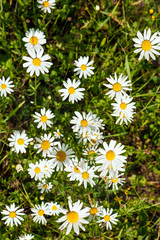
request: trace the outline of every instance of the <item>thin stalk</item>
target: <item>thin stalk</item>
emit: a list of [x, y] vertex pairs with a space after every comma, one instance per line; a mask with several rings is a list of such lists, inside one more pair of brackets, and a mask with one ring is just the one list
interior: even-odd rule
[[37, 108], [37, 77], [35, 73], [35, 105]]

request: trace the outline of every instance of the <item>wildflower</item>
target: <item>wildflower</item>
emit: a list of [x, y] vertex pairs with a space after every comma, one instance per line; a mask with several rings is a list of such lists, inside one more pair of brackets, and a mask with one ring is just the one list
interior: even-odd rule
[[141, 52], [139, 58], [140, 61], [144, 56], [149, 62], [149, 57], [150, 57], [154, 60], [156, 59], [155, 55], [160, 55], [160, 53], [157, 51], [155, 50], [160, 50], [160, 46], [158, 44], [160, 41], [160, 37], [157, 36], [157, 32], [155, 32], [151, 37], [151, 30], [149, 27], [148, 32], [145, 28], [144, 33], [144, 37], [140, 31], [137, 32], [137, 37], [139, 38], [134, 38], [132, 39], [136, 44], [133, 45], [137, 48], [139, 48], [135, 50], [134, 53], [137, 53]]
[[12, 85], [13, 81], [9, 81], [10, 79], [10, 77], [8, 77], [5, 81], [4, 75], [1, 80], [0, 78], [0, 93], [2, 98], [3, 94], [6, 98], [8, 92], [8, 94], [10, 94], [15, 90], [11, 89], [14, 87], [13, 83]]
[[45, 131], [47, 126], [52, 127], [50, 126], [54, 123], [53, 122], [49, 120], [55, 117], [55, 115], [48, 109], [47, 111], [44, 107], [42, 110], [41, 108], [41, 113], [35, 112], [35, 115], [32, 116], [37, 120], [34, 120], [34, 122], [38, 122], [38, 124], [37, 128], [38, 128], [42, 127], [43, 131], [44, 129]]
[[120, 176], [124, 175], [124, 173], [118, 174], [118, 172], [116, 171], [110, 171], [110, 175], [108, 177], [109, 182], [108, 180], [108, 182], [109, 188], [112, 184], [112, 190], [116, 190], [114, 189], [118, 190], [118, 184], [123, 185], [124, 181], [125, 183], [125, 178], [120, 178]]
[[87, 156], [92, 159], [96, 156], [98, 152], [97, 148], [98, 146], [89, 145], [84, 151], [83, 149], [83, 154]]
[[89, 139], [90, 144], [93, 145], [97, 146], [101, 143], [102, 143], [104, 138], [103, 133], [98, 130], [99, 131], [92, 131], [88, 137]]
[[23, 169], [23, 168], [21, 164], [17, 164], [16, 167], [16, 169], [17, 173], [24, 170]]
[[58, 215], [59, 215], [60, 211], [61, 213], [61, 208], [59, 204], [56, 203], [58, 202], [53, 203], [52, 201], [51, 203], [47, 203], [48, 207], [48, 208], [49, 215], [55, 215], [53, 216]]
[[30, 50], [28, 50], [28, 52], [31, 57], [24, 56], [23, 59], [23, 60], [27, 61], [27, 62], [23, 64], [24, 69], [26, 66], [27, 68], [27, 73], [31, 72], [30, 73], [30, 77], [31, 76], [35, 73], [38, 77], [40, 75], [40, 71], [43, 75], [45, 72], [47, 73], [50, 71], [46, 68], [50, 68], [52, 64], [51, 62], [47, 62], [51, 57], [47, 54], [43, 56], [42, 56], [44, 52], [43, 47], [42, 49], [38, 49], [36, 52], [34, 49]]
[[37, 184], [39, 190], [42, 190], [39, 192], [43, 193], [46, 192], [50, 192], [53, 186], [51, 182], [47, 183], [46, 184], [46, 180], [44, 178], [39, 184], [38, 182], [38, 186]]
[[38, 8], [42, 9], [44, 12], [45, 14], [46, 12], [51, 13], [51, 8], [52, 10], [55, 6], [55, 0], [37, 0], [38, 4], [39, 2]]
[[11, 133], [11, 137], [7, 139], [10, 141], [9, 146], [13, 148], [11, 150], [16, 152], [17, 153], [21, 152], [22, 153], [26, 153], [26, 149], [29, 143], [29, 142], [33, 140], [33, 138], [28, 138], [25, 132], [25, 130], [23, 130], [21, 134], [19, 131], [14, 131], [12, 135]]
[[47, 222], [46, 218], [44, 217], [45, 213], [47, 215], [49, 215], [48, 208], [48, 207], [47, 203], [42, 202], [42, 204], [40, 205], [35, 205], [35, 208], [31, 208], [31, 211], [34, 212], [30, 215], [34, 216], [33, 221], [36, 222], [44, 224], [48, 223]]
[[63, 166], [65, 166], [69, 164], [70, 164], [71, 160], [70, 159], [75, 157], [74, 152], [73, 153], [72, 149], [68, 149], [68, 145], [66, 145], [63, 143], [62, 142], [62, 146], [60, 142], [56, 145], [58, 146], [56, 148], [55, 146], [53, 152], [48, 156], [51, 157], [51, 161], [53, 162], [53, 167], [55, 168], [56, 166], [56, 171], [63, 170]]
[[124, 166], [124, 164], [126, 161], [126, 157], [121, 155], [121, 154], [125, 152], [124, 147], [121, 143], [119, 143], [116, 145], [117, 142], [113, 140], [111, 140], [109, 144], [109, 145], [105, 142], [103, 142], [103, 145], [104, 149], [101, 149], [100, 147], [99, 151], [101, 155], [96, 157], [96, 162], [98, 163], [102, 163], [103, 165], [102, 169], [103, 168], [105, 168], [109, 167], [109, 169], [113, 169], [114, 171], [119, 170], [120, 170], [120, 168]]
[[51, 136], [51, 133], [47, 134], [49, 135], [45, 134], [44, 135], [43, 137], [42, 135], [40, 139], [38, 138], [35, 139], [39, 142], [33, 146], [35, 147], [33, 148], [38, 149], [37, 153], [38, 153], [42, 152], [42, 156], [45, 157], [49, 154], [51, 154], [53, 151], [53, 146], [57, 143], [54, 143], [54, 137]]
[[89, 62], [89, 58], [88, 56], [86, 57], [82, 57], [82, 56], [77, 60], [76, 60], [74, 64], [77, 67], [74, 70], [75, 73], [76, 71], [77, 76], [78, 74], [80, 79], [84, 74], [84, 78], [87, 79], [87, 76], [90, 76], [94, 74], [94, 72], [92, 71], [94, 68], [95, 67], [90, 67], [90, 65], [94, 62], [93, 60]]
[[96, 204], [92, 204], [90, 210], [89, 208], [90, 215], [88, 221], [92, 221], [90, 220], [97, 218], [99, 220], [103, 210], [103, 206], [101, 206], [97, 207], [98, 203], [97, 201]]
[[152, 14], [153, 14], [154, 10], [153, 9], [149, 9], [149, 13]]
[[67, 228], [66, 235], [69, 234], [73, 226], [73, 228], [75, 233], [79, 234], [79, 228], [80, 228], [84, 231], [86, 230], [82, 224], [88, 224], [89, 222], [84, 219], [85, 217], [89, 216], [88, 208], [87, 207], [82, 209], [83, 203], [80, 203], [80, 200], [79, 200], [75, 203], [73, 205], [71, 200], [68, 201], [69, 207], [69, 211], [67, 210], [63, 210], [64, 216], [58, 219], [57, 222], [65, 222], [58, 228], [61, 230], [63, 230], [66, 226]]
[[17, 226], [21, 224], [21, 221], [25, 220], [20, 216], [25, 215], [23, 212], [24, 209], [17, 209], [20, 207], [16, 207], [15, 204], [16, 203], [14, 203], [9, 206], [11, 207], [6, 206], [6, 209], [8, 210], [3, 210], [1, 213], [1, 214], [6, 215], [6, 216], [2, 218], [2, 220], [6, 220], [5, 223], [8, 227], [10, 224], [12, 228], [14, 223]]
[[33, 49], [35, 50], [42, 49], [42, 46], [40, 46], [46, 43], [46, 41], [45, 36], [43, 32], [38, 29], [36, 29], [36, 30], [32, 28], [30, 29], [24, 34], [27, 36], [21, 39], [25, 42], [26, 42], [25, 46], [27, 49], [28, 50], [33, 50]]
[[111, 207], [111, 209], [107, 208], [107, 212], [106, 209], [103, 209], [102, 216], [101, 214], [102, 219], [96, 222], [101, 223], [105, 223], [106, 225], [106, 230], [110, 229], [111, 230], [112, 230], [112, 226], [111, 223], [116, 224], [117, 224], [118, 219], [116, 219], [116, 218], [118, 214], [119, 213], [112, 214], [113, 210]]
[[60, 89], [59, 92], [63, 94], [61, 94], [63, 98], [62, 100], [64, 101], [68, 96], [69, 98], [69, 102], [75, 103], [74, 102], [74, 101], [76, 102], [84, 98], [83, 97], [84, 93], [81, 92], [85, 90], [85, 88], [78, 88], [81, 82], [79, 81], [76, 82], [75, 78], [74, 80], [73, 78], [73, 83], [68, 77], [67, 82], [63, 81], [63, 84], [65, 88], [64, 89]]
[[107, 80], [108, 80], [110, 84], [102, 84], [105, 86], [111, 89], [110, 91], [106, 93], [107, 96], [108, 94], [111, 99], [112, 99], [116, 96], [117, 97], [122, 97], [122, 95], [125, 95], [127, 90], [129, 91], [133, 90], [129, 87], [132, 85], [130, 80], [126, 81], [128, 77], [122, 74], [121, 73], [119, 77], [118, 78], [116, 73], [113, 74], [115, 74], [115, 78], [114, 79], [111, 75], [109, 79], [108, 77]]
[[34, 235], [28, 234], [26, 234], [22, 237], [18, 237], [20, 238], [16, 240], [30, 240], [34, 238]]
[[67, 165], [64, 170], [67, 172], [68, 172], [70, 173], [66, 176], [70, 178], [70, 182], [71, 181], [77, 180], [77, 178], [80, 174], [80, 169], [79, 169], [80, 167], [79, 162], [77, 156], [74, 160], [73, 158], [71, 164]]
[[36, 181], [39, 180], [41, 181], [44, 177], [44, 165], [38, 162], [34, 163], [36, 164], [30, 163], [29, 166], [28, 173], [30, 174], [31, 178], [35, 178]]
[[100, 10], [100, 6], [98, 5], [97, 4], [95, 8], [97, 12], [98, 11]]
[[44, 174], [44, 177], [47, 178], [51, 177], [52, 173], [54, 172], [54, 168], [53, 163], [51, 160], [43, 159], [44, 160], [40, 160], [40, 162], [39, 162], [42, 166]]
[[61, 139], [59, 138], [64, 136], [63, 135], [58, 128], [55, 132], [54, 130], [54, 135], [55, 139]]

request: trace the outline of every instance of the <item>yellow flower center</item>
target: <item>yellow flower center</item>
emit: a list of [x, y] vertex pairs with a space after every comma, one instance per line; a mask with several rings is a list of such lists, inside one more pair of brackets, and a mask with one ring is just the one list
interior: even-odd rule
[[38, 211], [38, 215], [41, 216], [45, 215], [44, 214], [44, 209], [43, 211], [42, 209]]
[[43, 4], [44, 7], [49, 7], [49, 2], [48, 1], [44, 1]]
[[121, 91], [122, 87], [120, 83], [117, 83], [113, 84], [113, 89], [116, 93], [117, 92]]
[[57, 206], [53, 205], [52, 210], [55, 211], [57, 210]]
[[81, 125], [82, 127], [86, 127], [88, 125], [88, 121], [84, 119], [85, 120], [81, 120]]
[[111, 150], [109, 150], [106, 154], [106, 159], [110, 161], [112, 161], [115, 157], [115, 153]]
[[87, 67], [84, 63], [82, 66], [81, 64], [81, 70], [84, 71], [88, 68]]
[[40, 173], [40, 168], [38, 167], [37, 166], [34, 170], [36, 174]]
[[127, 104], [123, 102], [120, 104], [120, 108], [123, 110], [125, 110], [127, 106]]
[[66, 157], [66, 153], [63, 151], [58, 151], [56, 157], [57, 160], [61, 162], [65, 161]]
[[104, 219], [106, 222], [110, 220], [110, 216], [109, 215], [105, 215], [104, 218]]
[[95, 215], [97, 214], [98, 210], [98, 209], [93, 207], [93, 208], [90, 209], [90, 214]]
[[95, 139], [91, 139], [91, 142], [94, 144], [96, 144], [96, 140]]
[[82, 175], [83, 179], [88, 179], [89, 177], [89, 173], [87, 172], [83, 172]]
[[68, 213], [67, 216], [67, 220], [71, 223], [76, 223], [78, 221], [79, 217], [78, 213], [74, 211], [72, 211]]
[[114, 183], [116, 183], [118, 180], [117, 176], [114, 180], [111, 176], [111, 181]]
[[2, 84], [1, 87], [2, 89], [6, 89], [7, 87], [7, 85], [6, 84]]
[[70, 87], [68, 90], [69, 94], [74, 94], [75, 92], [75, 88], [74, 87]]
[[41, 120], [42, 122], [46, 122], [47, 121], [47, 117], [48, 116], [45, 115], [41, 116]]
[[76, 165], [74, 168], [74, 171], [77, 173], [81, 172], [80, 171]]
[[87, 153], [90, 155], [95, 154], [95, 151], [93, 150], [91, 150]]
[[41, 65], [41, 60], [38, 58], [34, 58], [32, 62], [33, 64], [33, 65], [37, 66]]
[[43, 187], [45, 189], [49, 186], [46, 184], [44, 184]]
[[56, 134], [60, 136], [62, 134], [60, 132], [56, 132], [58, 133]]
[[36, 45], [38, 42], [38, 38], [34, 36], [33, 35], [30, 39], [30, 43], [33, 45]]
[[151, 42], [148, 40], [144, 40], [141, 45], [142, 49], [145, 51], [149, 51], [150, 50], [152, 46], [151, 47]]
[[50, 148], [50, 144], [49, 141], [45, 140], [46, 141], [42, 141], [41, 146], [42, 149], [44, 150], [48, 150]]
[[24, 144], [24, 140], [21, 138], [20, 137], [17, 141], [18, 145], [23, 145]]
[[16, 212], [13, 211], [9, 213], [9, 217], [14, 218], [16, 217]]
[[150, 9], [149, 12], [151, 14], [153, 14], [154, 10], [152, 9]]

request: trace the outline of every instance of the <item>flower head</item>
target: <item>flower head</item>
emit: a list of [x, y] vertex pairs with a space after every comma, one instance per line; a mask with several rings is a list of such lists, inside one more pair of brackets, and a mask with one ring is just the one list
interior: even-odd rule
[[30, 215], [34, 216], [33, 221], [44, 224], [48, 223], [47, 222], [47, 221], [44, 215], [49, 215], [48, 207], [47, 203], [42, 202], [42, 204], [40, 205], [35, 205], [35, 208], [31, 208], [31, 211], [34, 212]]
[[111, 207], [111, 209], [107, 208], [107, 212], [106, 209], [103, 209], [103, 211], [101, 215], [102, 219], [97, 222], [100, 223], [105, 223], [106, 225], [106, 230], [111, 229], [112, 231], [112, 227], [111, 223], [113, 224], [117, 224], [118, 219], [116, 219], [116, 218], [118, 214], [119, 213], [112, 214], [113, 210]]
[[8, 92], [8, 94], [10, 94], [15, 90], [11, 89], [14, 87], [13, 83], [12, 85], [13, 81], [9, 81], [10, 79], [10, 77], [8, 77], [5, 81], [4, 75], [1, 80], [0, 78], [0, 93], [2, 98], [3, 94], [6, 98]]
[[42, 110], [41, 108], [41, 113], [35, 112], [35, 115], [32, 116], [35, 118], [34, 122], [38, 122], [38, 124], [37, 128], [43, 127], [42, 128], [43, 130], [47, 130], [46, 129], [48, 125], [50, 128], [53, 123], [53, 122], [49, 120], [53, 118], [54, 118], [55, 115], [48, 109], [47, 111], [44, 107]]
[[82, 57], [82, 56], [77, 60], [76, 60], [74, 64], [77, 67], [74, 70], [75, 73], [76, 71], [77, 76], [78, 74], [80, 79], [84, 74], [84, 78], [87, 79], [87, 76], [90, 76], [94, 74], [94, 72], [92, 71], [94, 68], [95, 67], [90, 67], [90, 65], [94, 62], [93, 60], [89, 62], [89, 58], [88, 56], [86, 57]]
[[35, 139], [39, 142], [33, 146], [35, 147], [33, 148], [38, 149], [37, 153], [38, 153], [42, 152], [42, 156], [45, 157], [49, 154], [51, 154], [53, 151], [53, 147], [56, 143], [54, 141], [54, 137], [51, 136], [51, 133], [47, 134], [49, 135], [45, 134], [44, 135], [43, 137], [42, 135], [40, 139], [38, 138]]
[[38, 4], [39, 2], [38, 8], [42, 9], [44, 12], [45, 14], [46, 12], [51, 13], [51, 8], [52, 10], [55, 6], [55, 0], [37, 0]]

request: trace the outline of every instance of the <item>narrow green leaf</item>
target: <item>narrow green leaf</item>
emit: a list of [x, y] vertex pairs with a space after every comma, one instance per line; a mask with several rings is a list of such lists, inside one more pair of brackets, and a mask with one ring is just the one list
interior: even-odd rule
[[11, 112], [9, 114], [3, 122], [5, 122], [9, 120], [12, 116], [14, 116], [17, 111], [22, 107], [25, 102], [24, 100], [23, 102], [22, 102]]

